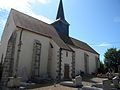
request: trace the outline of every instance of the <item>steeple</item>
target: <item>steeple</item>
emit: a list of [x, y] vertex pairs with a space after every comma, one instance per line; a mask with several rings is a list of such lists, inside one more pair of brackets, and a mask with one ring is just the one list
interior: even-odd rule
[[63, 5], [62, 0], [60, 0], [60, 1], [57, 14], [56, 21], [58, 19], [65, 20], [64, 13]]
[[65, 34], [63, 35], [69, 36], [69, 24], [65, 19], [63, 5], [62, 0], [60, 0], [60, 1], [57, 14], [56, 21], [52, 23], [52, 24], [58, 33]]

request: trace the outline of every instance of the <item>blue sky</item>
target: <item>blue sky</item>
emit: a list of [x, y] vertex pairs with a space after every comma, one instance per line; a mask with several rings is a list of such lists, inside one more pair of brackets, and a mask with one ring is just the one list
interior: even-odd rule
[[[99, 53], [100, 53], [100, 59], [103, 60], [104, 58], [104, 54], [108, 48], [112, 48], [113, 47], [119, 49], [120, 49], [120, 38], [119, 40], [120, 32], [120, 0], [63, 0], [64, 9], [65, 13], [66, 20], [70, 23], [70, 36], [71, 36], [87, 43], [92, 47]], [[54, 21], [56, 17], [57, 9], [59, 2], [59, 0], [0, 0], [0, 37], [1, 37], [4, 27], [6, 21], [11, 7], [12, 8], [13, 8], [20, 11], [39, 19], [44, 21], [48, 23], [50, 23]]]

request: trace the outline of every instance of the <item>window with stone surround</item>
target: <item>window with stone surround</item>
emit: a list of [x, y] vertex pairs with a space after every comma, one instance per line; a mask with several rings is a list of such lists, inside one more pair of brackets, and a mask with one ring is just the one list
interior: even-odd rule
[[39, 77], [40, 73], [40, 65], [41, 51], [41, 45], [40, 41], [36, 40], [34, 41], [33, 50], [33, 69], [32, 73], [33, 71], [33, 76], [38, 77]]

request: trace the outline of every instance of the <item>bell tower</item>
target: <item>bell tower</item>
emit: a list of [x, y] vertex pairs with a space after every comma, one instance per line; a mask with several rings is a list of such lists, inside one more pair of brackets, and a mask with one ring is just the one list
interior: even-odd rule
[[60, 1], [57, 14], [55, 22], [52, 23], [53, 27], [54, 26], [58, 33], [61, 33], [65, 35], [69, 36], [69, 24], [65, 19], [63, 5], [62, 0], [60, 0]]

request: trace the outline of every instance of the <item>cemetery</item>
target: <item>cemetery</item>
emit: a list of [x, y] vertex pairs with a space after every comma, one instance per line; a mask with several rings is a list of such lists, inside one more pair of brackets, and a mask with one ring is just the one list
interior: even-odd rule
[[[79, 75], [74, 78], [74, 79], [66, 81], [67, 80], [59, 82], [55, 81], [47, 82], [38, 84], [36, 83], [29, 82], [25, 83], [26, 82], [20, 82], [20, 78], [21, 80], [20, 76], [19, 78], [10, 77], [8, 83], [7, 82], [7, 87], [2, 87], [2, 90], [14, 90], [12, 89], [17, 90], [45, 90], [43, 89], [47, 90], [51, 89], [52, 90], [62, 90], [60, 89], [65, 90], [120, 90], [119, 75], [119, 73], [114, 73], [115, 77], [114, 75], [113, 78], [111, 78], [106, 74], [105, 78], [101, 77], [99, 77], [92, 75], [85, 75], [82, 77]], [[110, 75], [112, 74], [111, 72]], [[68, 88], [70, 89], [65, 89]]]

